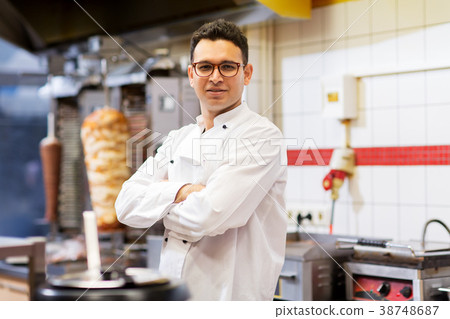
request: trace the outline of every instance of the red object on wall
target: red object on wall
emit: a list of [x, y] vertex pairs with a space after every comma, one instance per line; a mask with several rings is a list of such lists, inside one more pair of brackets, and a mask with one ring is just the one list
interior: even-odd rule
[[[420, 165], [450, 165], [450, 145], [438, 145], [434, 146], [417, 146], [395, 147], [382, 147], [354, 148], [357, 166], [397, 166]], [[313, 150], [309, 149], [305, 151], [297, 150], [287, 150], [288, 166], [306, 166], [329, 165], [333, 149], [323, 149]]]

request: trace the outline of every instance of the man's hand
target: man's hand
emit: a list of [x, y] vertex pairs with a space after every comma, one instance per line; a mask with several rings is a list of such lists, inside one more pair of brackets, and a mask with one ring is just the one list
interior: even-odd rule
[[183, 201], [187, 198], [187, 196], [193, 192], [198, 192], [204, 189], [205, 187], [204, 185], [200, 184], [187, 184], [183, 186], [182, 186], [177, 193], [174, 203], [179, 203]]

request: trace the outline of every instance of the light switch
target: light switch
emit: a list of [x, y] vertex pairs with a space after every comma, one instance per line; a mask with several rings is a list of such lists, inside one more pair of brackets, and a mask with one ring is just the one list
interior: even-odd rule
[[332, 76], [325, 76], [321, 78], [322, 105], [323, 115], [326, 117], [331, 117], [340, 120], [353, 119], [357, 119], [357, 82], [356, 78], [350, 75], [334, 75]]

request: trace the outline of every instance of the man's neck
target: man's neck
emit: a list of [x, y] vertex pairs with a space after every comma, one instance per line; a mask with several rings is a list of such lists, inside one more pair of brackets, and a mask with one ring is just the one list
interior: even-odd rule
[[232, 110], [240, 105], [242, 103], [238, 103], [236, 104], [218, 112], [212, 112], [206, 109], [202, 108], [201, 107], [201, 112], [203, 119], [206, 131], [214, 127], [214, 120], [218, 115], [223, 114]]

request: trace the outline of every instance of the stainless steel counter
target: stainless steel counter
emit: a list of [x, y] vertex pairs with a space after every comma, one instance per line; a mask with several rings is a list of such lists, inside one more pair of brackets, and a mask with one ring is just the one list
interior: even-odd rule
[[[3, 261], [0, 268], [0, 286], [2, 299], [11, 300], [18, 300], [15, 298], [20, 298], [25, 297], [29, 300], [34, 300], [36, 286], [45, 279], [45, 240], [41, 238], [28, 239], [8, 237], [0, 237], [0, 261]], [[19, 266], [5, 262], [5, 260], [12, 257], [27, 257], [27, 263]], [[21, 294], [16, 294], [21, 291]]]

